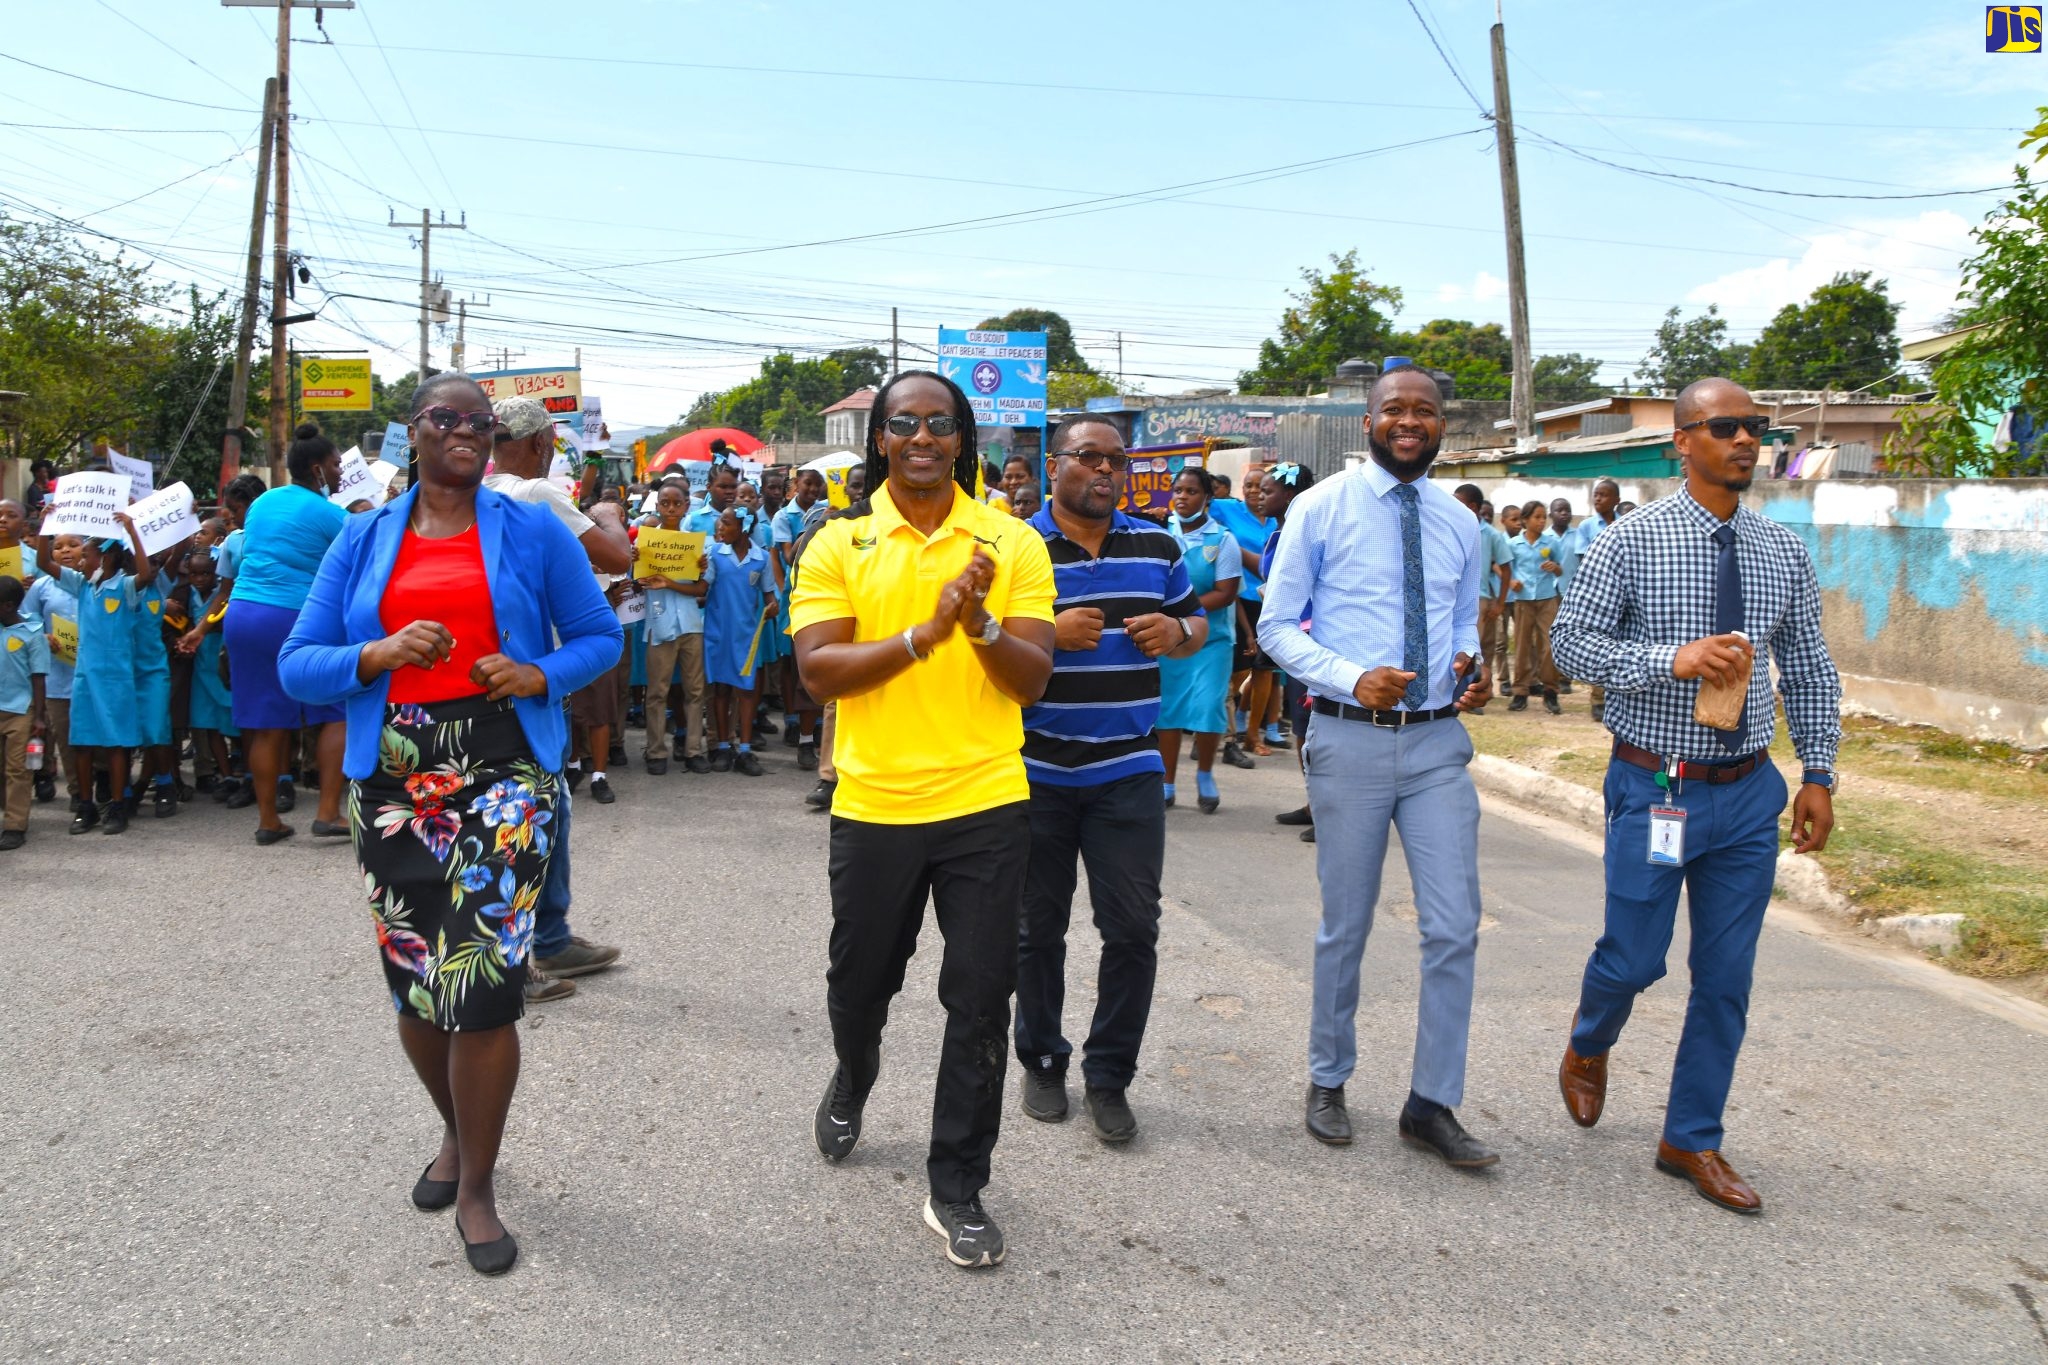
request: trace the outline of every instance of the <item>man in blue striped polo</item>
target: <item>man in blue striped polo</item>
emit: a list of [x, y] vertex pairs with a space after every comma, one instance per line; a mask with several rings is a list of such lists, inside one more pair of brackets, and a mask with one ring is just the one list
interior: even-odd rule
[[1204, 645], [1208, 626], [1173, 536], [1155, 524], [1119, 512], [1127, 458], [1119, 430], [1103, 418], [1081, 417], [1059, 425], [1048, 444], [1052, 495], [1030, 523], [1044, 537], [1054, 569], [1056, 647], [1053, 673], [1041, 701], [1023, 712], [1032, 848], [1027, 874], [1020, 939], [1015, 1042], [1024, 1069], [1023, 1110], [1037, 1120], [1059, 1123], [1070, 1112], [1064, 1077], [1073, 1048], [1061, 1030], [1066, 944], [1079, 859], [1086, 865], [1096, 926], [1103, 937], [1095, 1015], [1083, 1052], [1084, 1105], [1103, 1142], [1127, 1143], [1138, 1127], [1124, 1094], [1135, 1072], [1154, 987], [1165, 828], [1162, 763], [1153, 733], [1160, 706], [1159, 657], [1192, 655]]

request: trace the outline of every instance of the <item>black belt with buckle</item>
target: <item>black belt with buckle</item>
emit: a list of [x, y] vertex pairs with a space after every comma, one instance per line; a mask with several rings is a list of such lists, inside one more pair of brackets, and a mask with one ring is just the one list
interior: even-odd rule
[[1386, 728], [1398, 728], [1446, 718], [1457, 714], [1457, 706], [1449, 705], [1429, 711], [1381, 710], [1364, 708], [1316, 697], [1312, 709], [1317, 713]]
[[[1711, 785], [1725, 784], [1746, 777], [1767, 759], [1767, 751], [1759, 751], [1744, 758], [1724, 763], [1707, 763], [1695, 761], [1680, 761], [1672, 775], [1682, 780], [1706, 782]], [[1667, 771], [1666, 761], [1655, 753], [1618, 738], [1613, 745], [1613, 755], [1626, 763], [1655, 772]]]

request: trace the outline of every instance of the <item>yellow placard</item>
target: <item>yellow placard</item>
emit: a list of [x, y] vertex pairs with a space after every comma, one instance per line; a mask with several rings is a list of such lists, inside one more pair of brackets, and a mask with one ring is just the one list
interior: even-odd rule
[[340, 411], [370, 411], [373, 406], [371, 361], [367, 358], [331, 358], [307, 356], [299, 359], [300, 405], [301, 412]]
[[52, 641], [52, 656], [66, 663], [76, 665], [78, 649], [78, 623], [73, 619], [51, 613], [46, 622]]
[[655, 527], [641, 529], [638, 535], [634, 568], [635, 578], [661, 576], [677, 582], [694, 581], [700, 578], [700, 564], [706, 553], [706, 535], [700, 532], [671, 531]]
[[32, 553], [24, 545], [11, 548], [0, 548], [0, 576], [13, 577], [26, 583], [28, 578], [28, 565], [33, 562]]

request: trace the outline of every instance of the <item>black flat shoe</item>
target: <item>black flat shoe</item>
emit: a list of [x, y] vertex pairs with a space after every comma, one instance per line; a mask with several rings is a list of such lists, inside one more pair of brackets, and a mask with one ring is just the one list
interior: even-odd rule
[[1314, 821], [1309, 806], [1304, 806], [1296, 809], [1279, 813], [1274, 816], [1275, 823], [1285, 826], [1311, 826]]
[[345, 822], [328, 822], [316, 819], [311, 824], [311, 833], [316, 838], [342, 838], [351, 836], [351, 827]]
[[509, 1272], [517, 1262], [518, 1248], [515, 1238], [508, 1232], [494, 1241], [479, 1244], [469, 1242], [462, 1230], [459, 1213], [455, 1219], [458, 1236], [462, 1238], [466, 1257], [472, 1269], [485, 1276], [498, 1276]]
[[293, 826], [281, 825], [278, 829], [272, 830], [259, 827], [255, 832], [255, 842], [260, 846], [269, 847], [293, 837], [294, 831]]
[[455, 1180], [433, 1180], [428, 1175], [439, 1156], [428, 1163], [412, 1190], [411, 1199], [415, 1206], [423, 1211], [436, 1212], [452, 1206], [456, 1201], [459, 1182]]

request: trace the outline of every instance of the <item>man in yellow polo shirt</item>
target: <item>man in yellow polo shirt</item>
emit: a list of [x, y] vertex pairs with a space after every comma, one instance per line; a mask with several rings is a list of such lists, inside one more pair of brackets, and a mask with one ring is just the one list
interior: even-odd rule
[[1052, 671], [1054, 581], [1045, 543], [1031, 527], [976, 500], [977, 445], [972, 408], [959, 388], [935, 374], [909, 371], [894, 378], [876, 396], [867, 444], [867, 502], [821, 527], [800, 562], [791, 611], [800, 679], [813, 698], [838, 703], [829, 869], [833, 906], [826, 997], [838, 1063], [815, 1117], [816, 1144], [835, 1162], [853, 1152], [879, 1065], [879, 1042], [891, 1000], [900, 991], [929, 895], [945, 945], [938, 991], [947, 1013], [927, 1165], [930, 1194], [923, 1214], [957, 1266], [994, 1265], [1004, 1259], [1003, 1235], [980, 1204], [999, 1127], [1029, 830], [1021, 708], [1039, 700]]

